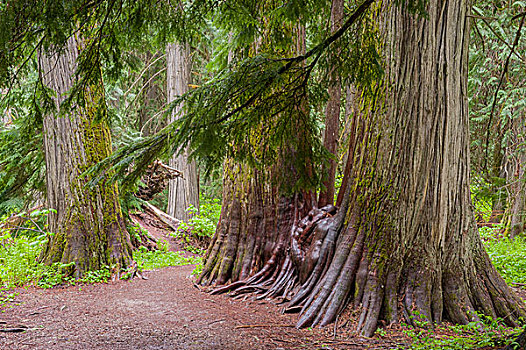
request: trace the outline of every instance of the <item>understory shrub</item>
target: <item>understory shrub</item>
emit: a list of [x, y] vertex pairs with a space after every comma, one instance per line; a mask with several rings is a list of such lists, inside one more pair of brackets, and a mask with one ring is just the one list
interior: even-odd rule
[[[83, 278], [76, 279], [66, 274], [72, 264], [55, 263], [50, 266], [45, 265], [39, 261], [39, 256], [43, 246], [52, 234], [46, 231], [45, 219], [49, 211], [41, 210], [36, 213], [11, 215], [0, 219], [0, 306], [10, 299], [11, 290], [16, 287], [27, 285], [31, 285], [43, 288], [48, 288], [65, 284], [74, 285], [80, 283], [107, 283], [115, 270], [115, 266], [105, 266], [99, 270], [87, 272]], [[181, 253], [168, 251], [168, 244], [160, 244], [161, 250], [153, 251], [147, 251], [144, 246], [139, 250], [134, 252], [134, 258], [137, 263], [139, 270], [200, 263], [200, 257], [185, 257]]]
[[420, 350], [443, 349], [455, 350], [476, 349], [485, 349], [488, 347], [503, 346], [511, 340], [516, 338], [521, 332], [521, 328], [512, 328], [505, 326], [503, 320], [499, 319], [497, 320], [478, 314], [482, 322], [472, 322], [466, 325], [458, 325], [444, 324], [431, 327], [425, 324], [417, 324], [417, 328], [405, 325], [408, 328], [402, 332], [408, 336], [412, 342], [410, 349]]
[[507, 236], [499, 239], [489, 239], [485, 241], [485, 247], [495, 267], [509, 285], [520, 284], [526, 287], [526, 239], [520, 236], [511, 241]]
[[188, 222], [180, 222], [177, 232], [173, 234], [175, 238], [180, 238], [184, 241], [185, 245], [184, 249], [196, 254], [203, 254], [206, 247], [215, 233], [221, 210], [221, 204], [219, 199], [210, 199], [200, 198], [200, 210], [191, 205], [186, 211], [194, 215]]
[[193, 264], [199, 264], [201, 261], [201, 257], [186, 257], [180, 252], [167, 251], [167, 249], [150, 251], [142, 246], [137, 250], [135, 251], [133, 256], [139, 267], [139, 270], [146, 270], [157, 269], [170, 266], [179, 266]]

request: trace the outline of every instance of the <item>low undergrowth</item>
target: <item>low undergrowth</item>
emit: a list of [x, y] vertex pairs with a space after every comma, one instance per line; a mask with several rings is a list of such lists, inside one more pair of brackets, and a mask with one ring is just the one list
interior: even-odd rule
[[501, 231], [499, 227], [482, 229], [480, 234], [483, 235], [485, 247], [494, 265], [501, 275], [509, 285], [516, 286], [526, 287], [526, 237], [519, 236], [512, 240], [507, 237], [501, 237]]
[[404, 330], [402, 332], [412, 343], [409, 349], [420, 350], [443, 349], [455, 350], [474, 349], [487, 349], [504, 346], [521, 333], [522, 329], [506, 327], [501, 320], [494, 320], [483, 315], [479, 315], [483, 322], [473, 322], [466, 325], [454, 325], [445, 323], [437, 326], [431, 327], [423, 322], [415, 327], [403, 325]]
[[140, 270], [146, 270], [157, 269], [170, 266], [178, 266], [194, 264], [198, 264], [202, 261], [201, 257], [186, 257], [180, 252], [173, 252], [166, 249], [150, 251], [144, 247], [140, 247], [137, 251], [135, 251], [133, 256], [138, 265]]
[[[522, 328], [514, 328], [506, 327], [503, 322], [479, 315], [483, 322], [473, 322], [467, 325], [457, 325], [445, 324], [433, 327], [423, 324], [417, 327], [405, 326], [403, 332], [412, 342], [411, 349], [421, 350], [428, 349], [449, 349], [453, 350], [470, 349], [487, 349], [500, 348], [515, 339], [523, 330]], [[492, 226], [480, 227], [479, 231], [487, 251], [496, 269], [510, 286], [526, 289], [526, 238], [520, 236], [511, 241], [504, 233], [502, 225], [496, 224]], [[380, 330], [376, 333], [381, 337], [386, 331]]]
[[201, 197], [199, 210], [193, 206], [191, 206], [186, 210], [194, 216], [187, 222], [181, 222], [176, 233], [172, 233], [174, 237], [180, 239], [184, 245], [184, 249], [196, 254], [203, 255], [205, 250], [214, 234], [218, 223], [221, 209], [221, 204], [219, 199], [212, 199]]
[[37, 263], [37, 259], [40, 253], [42, 243], [38, 240], [43, 237], [34, 238], [21, 236], [22, 237], [14, 237], [8, 233], [3, 233], [0, 237], [0, 280], [2, 284], [0, 288], [7, 289], [26, 284], [40, 279], [44, 272], [43, 266]]
[[[71, 264], [56, 263], [50, 266], [45, 265], [39, 261], [39, 256], [43, 246], [51, 234], [46, 231], [45, 220], [48, 211], [40, 211], [36, 214], [19, 214], [15, 219], [14, 215], [0, 219], [0, 307], [14, 298], [14, 294], [10, 291], [15, 287], [26, 286], [34, 286], [42, 288], [49, 288], [60, 285], [73, 285], [81, 283], [106, 283], [111, 279], [116, 267], [106, 266], [99, 270], [87, 272], [83, 278], [77, 279], [65, 274]], [[148, 270], [171, 266], [176, 266], [201, 263], [201, 257], [186, 257], [181, 253], [168, 251], [168, 244], [160, 244], [160, 250], [149, 251], [143, 247], [135, 251], [133, 256], [139, 270]]]
[[[103, 269], [91, 272], [80, 280], [63, 275], [61, 271], [67, 270], [67, 265], [61, 264], [46, 266], [38, 261], [39, 254], [50, 233], [46, 232], [45, 221], [46, 210], [41, 212], [13, 229], [13, 225], [6, 225], [7, 218], [0, 220], [0, 307], [14, 299], [17, 294], [11, 290], [17, 286], [31, 285], [44, 288], [67, 284], [107, 282], [112, 276], [112, 267], [108, 266]], [[402, 334], [411, 344], [410, 349], [487, 349], [504, 345], [514, 339], [521, 330], [505, 327], [500, 321], [482, 317], [484, 324], [474, 323], [462, 326], [447, 324], [431, 327], [427, 325], [417, 325], [421, 327], [402, 326]], [[508, 284], [526, 288], [526, 239], [518, 236], [513, 242], [502, 234], [502, 227], [496, 226], [480, 228], [480, 232], [489, 255], [496, 267]], [[202, 266], [202, 257], [185, 257], [182, 253], [169, 251], [167, 243], [161, 243], [158, 250], [149, 251], [144, 246], [135, 251], [133, 256], [139, 270], [148, 270], [181, 265], [196, 264], [195, 275]], [[192, 235], [213, 236], [219, 213], [219, 203], [213, 203], [214, 206], [202, 206], [201, 212], [191, 223]], [[380, 338], [389, 337], [390, 330], [379, 329], [376, 334]]]

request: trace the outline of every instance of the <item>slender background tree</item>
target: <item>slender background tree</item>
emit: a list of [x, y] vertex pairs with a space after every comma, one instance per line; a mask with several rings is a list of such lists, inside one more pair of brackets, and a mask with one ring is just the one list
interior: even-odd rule
[[[192, 206], [198, 210], [199, 208], [199, 185], [197, 169], [195, 161], [189, 159], [189, 150], [186, 149], [170, 159], [170, 165], [182, 172], [182, 176], [174, 179], [170, 180], [168, 188], [168, 202], [167, 213], [176, 218], [187, 222], [193, 215], [186, 210]], [[167, 91], [168, 103], [172, 102], [177, 98], [183, 95], [188, 91], [191, 80], [191, 75], [192, 63], [189, 44], [168, 44], [167, 49]], [[183, 105], [178, 105], [173, 112], [170, 122], [174, 122], [180, 115], [183, 109]]]

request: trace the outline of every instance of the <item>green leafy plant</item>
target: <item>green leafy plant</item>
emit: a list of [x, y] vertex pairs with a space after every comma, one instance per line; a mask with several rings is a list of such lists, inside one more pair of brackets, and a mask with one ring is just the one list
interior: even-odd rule
[[46, 231], [46, 217], [52, 210], [42, 209], [27, 213], [23, 212], [9, 215], [0, 220], [0, 289], [5, 290], [29, 283], [40, 278], [44, 270], [43, 265], [38, 262], [38, 257], [41, 251], [41, 247], [47, 240], [51, 233]]
[[181, 223], [178, 231], [189, 232], [195, 237], [202, 240], [207, 238], [211, 238], [215, 232], [218, 220], [219, 220], [217, 207], [219, 206], [219, 212], [220, 210], [220, 205], [216, 199], [215, 201], [202, 203], [200, 212], [198, 209], [191, 205], [186, 211], [193, 215], [193, 216], [188, 223]]
[[453, 350], [474, 349], [493, 346], [501, 346], [521, 332], [521, 329], [510, 328], [505, 326], [501, 319], [494, 320], [490, 317], [482, 315], [478, 315], [480, 322], [471, 322], [466, 325], [459, 325], [443, 324], [433, 328], [429, 327], [422, 328], [421, 324], [416, 327], [405, 325], [403, 326], [408, 328], [402, 332], [410, 338], [412, 342], [410, 349], [426, 350], [429, 349], [449, 349]]
[[191, 274], [192, 276], [197, 277], [201, 274], [204, 266], [203, 264], [203, 260], [201, 258], [201, 260], [196, 266], [192, 272]]
[[145, 247], [141, 247], [134, 252], [134, 259], [137, 263], [140, 270], [146, 270], [157, 269], [170, 266], [179, 266], [193, 264], [198, 264], [202, 261], [201, 257], [185, 257], [181, 252], [161, 251], [163, 250], [148, 251]]
[[8, 289], [25, 284], [39, 277], [40, 269], [37, 260], [40, 250], [40, 241], [26, 237], [13, 238], [9, 233], [4, 233], [0, 238], [0, 280], [2, 289]]
[[133, 238], [131, 239], [135, 239], [140, 242], [141, 240], [141, 233], [144, 233], [146, 230], [142, 228], [139, 224], [135, 224], [127, 227], [131, 237]]
[[4, 291], [8, 291], [15, 287], [32, 284], [42, 288], [50, 288], [58, 285], [67, 284], [74, 285], [80, 283], [106, 283], [111, 276], [114, 267], [106, 266], [99, 270], [87, 272], [83, 278], [79, 279], [74, 278], [69, 274], [74, 262], [66, 264], [58, 262], [49, 266], [45, 265], [38, 260], [42, 247], [53, 234], [47, 231], [46, 216], [54, 210], [38, 209], [28, 213], [22, 212], [4, 217], [0, 222], [0, 292], [2, 296], [9, 295]]
[[17, 292], [7, 292], [0, 290], [0, 308], [4, 307], [7, 304], [13, 301], [18, 294]]
[[[193, 206], [191, 206], [186, 210], [194, 216], [187, 222], [189, 223], [181, 222], [178, 228], [178, 231], [173, 234], [174, 237], [182, 239], [185, 243], [185, 250], [200, 255], [204, 254], [204, 250], [202, 247], [206, 245], [213, 236], [218, 223], [221, 209], [221, 204], [219, 199], [207, 199], [201, 198], [199, 211]], [[195, 246], [197, 243], [198, 247]]]
[[487, 251], [495, 267], [508, 284], [517, 283], [526, 283], [526, 239], [523, 237], [517, 237], [513, 240], [509, 240], [506, 236], [505, 238], [485, 240], [485, 246]]

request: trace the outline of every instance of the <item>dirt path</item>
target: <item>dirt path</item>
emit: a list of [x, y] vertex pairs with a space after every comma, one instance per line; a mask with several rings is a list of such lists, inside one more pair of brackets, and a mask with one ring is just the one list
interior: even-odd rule
[[[301, 331], [280, 325], [292, 325], [294, 320], [290, 315], [279, 315], [274, 305], [266, 303], [235, 301], [224, 296], [214, 296], [198, 291], [188, 278], [192, 270], [192, 265], [145, 272], [148, 280], [119, 281], [106, 284], [75, 286], [59, 289], [46, 290], [31, 288], [20, 290], [13, 306], [0, 315], [0, 321], [13, 327], [19, 325], [27, 326], [31, 329], [23, 333], [0, 333], [0, 349], [247, 349], [267, 349], [318, 348], [313, 342], [321, 335], [313, 331]], [[265, 327], [242, 328], [249, 325], [264, 325]]]
[[[19, 333], [0, 332], [0, 350], [37, 349], [53, 350], [102, 349], [118, 350], [139, 349], [232, 349], [247, 350], [270, 349], [388, 349], [393, 347], [371, 339], [349, 338], [334, 338], [332, 329], [298, 330], [294, 328], [297, 315], [281, 315], [278, 306], [268, 302], [234, 300], [223, 295], [215, 296], [200, 291], [194, 286], [190, 276], [193, 266], [182, 266], [142, 272], [148, 279], [136, 279], [129, 281], [117, 281], [106, 284], [80, 285], [45, 290], [32, 287], [16, 289], [18, 294], [9, 307], [0, 313], [0, 329], [26, 327], [27, 331]], [[168, 240], [172, 251], [179, 248], [176, 241], [143, 217], [139, 217], [141, 224], [145, 225], [155, 238]]]

